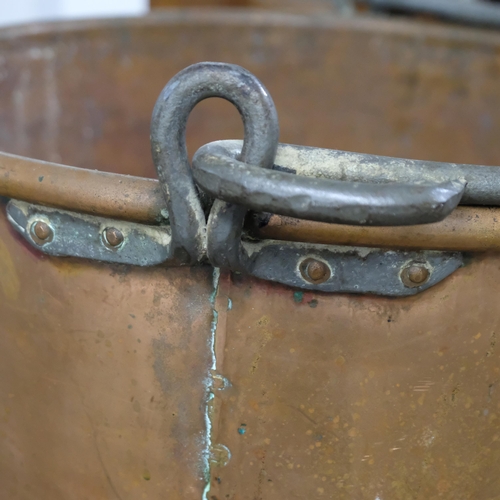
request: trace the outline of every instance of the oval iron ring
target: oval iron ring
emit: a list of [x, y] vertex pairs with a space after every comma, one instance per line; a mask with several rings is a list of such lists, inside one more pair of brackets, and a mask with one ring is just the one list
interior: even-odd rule
[[235, 152], [219, 143], [211, 143], [200, 148], [193, 158], [194, 178], [198, 185], [213, 197], [244, 206], [249, 209], [322, 222], [327, 222], [354, 225], [387, 226], [402, 226], [438, 222], [450, 214], [459, 203], [464, 191], [465, 183], [458, 180], [429, 184], [408, 184], [402, 183], [382, 184], [340, 181], [329, 179], [300, 176], [281, 171], [262, 169], [236, 159]]
[[151, 146], [153, 158], [161, 183], [169, 214], [172, 236], [171, 258], [183, 264], [191, 264], [204, 259], [206, 254], [206, 224], [204, 212], [193, 180], [187, 154], [185, 135], [188, 116], [196, 104], [202, 100], [211, 97], [218, 97], [226, 99], [235, 105], [243, 119], [245, 137], [241, 156], [246, 162], [262, 167], [272, 166], [278, 144], [279, 128], [276, 110], [271, 97], [259, 80], [245, 69], [231, 64], [207, 62], [190, 66], [173, 77], [161, 92], [154, 108], [151, 125]]

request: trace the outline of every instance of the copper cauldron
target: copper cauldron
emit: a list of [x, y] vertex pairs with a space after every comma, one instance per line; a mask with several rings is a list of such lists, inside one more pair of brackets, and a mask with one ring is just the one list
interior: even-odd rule
[[[254, 238], [412, 250], [461, 252], [464, 265], [424, 292], [402, 297], [323, 292], [319, 289], [294, 287], [223, 269], [218, 274], [211, 265], [145, 267], [50, 255], [29, 245], [14, 229], [3, 208], [0, 218], [0, 497], [5, 500], [190, 499], [233, 499], [491, 500], [500, 498], [500, 406], [497, 295], [500, 290], [500, 208], [461, 206], [442, 222], [422, 226], [367, 228], [306, 221], [278, 215], [247, 220]], [[0, 33], [0, 152], [0, 194], [13, 199], [153, 225], [164, 206], [150, 151], [150, 116], [161, 89], [179, 70], [199, 61], [222, 61], [244, 66], [267, 86], [280, 116], [281, 142], [424, 160], [495, 165], [500, 157], [500, 34], [493, 31], [371, 16], [336, 17], [216, 10], [170, 10], [138, 19], [52, 24], [3, 29]], [[243, 137], [239, 113], [227, 102], [211, 99], [196, 106], [188, 122], [187, 143], [190, 154], [210, 141]], [[427, 279], [418, 266], [405, 277], [418, 284]], [[83, 168], [88, 171], [53, 169], [43, 161]], [[120, 245], [120, 234], [110, 231], [107, 243]], [[49, 237], [44, 225], [34, 228], [36, 238]], [[142, 177], [134, 179], [102, 174], [93, 170]], [[312, 276], [321, 276], [321, 268], [308, 268]]]

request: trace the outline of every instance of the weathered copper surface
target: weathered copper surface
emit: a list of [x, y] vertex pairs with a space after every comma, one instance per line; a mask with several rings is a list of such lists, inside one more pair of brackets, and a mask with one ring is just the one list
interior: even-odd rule
[[218, 371], [229, 380], [230, 387], [216, 393], [213, 442], [228, 446], [232, 456], [227, 466], [212, 468], [211, 500], [219, 499], [400, 499], [498, 499], [500, 494], [500, 437], [498, 384], [500, 373], [498, 342], [497, 287], [500, 280], [499, 257], [491, 255], [480, 258], [424, 294], [410, 298], [391, 300], [372, 297], [332, 296], [294, 291], [281, 286], [235, 276], [221, 278], [218, 302], [217, 357]]
[[139, 222], [158, 222], [161, 217], [161, 211], [164, 207], [163, 195], [157, 180], [66, 166], [8, 154], [0, 152], [0, 196], [16, 199], [73, 211]]
[[92, 264], [82, 261], [46, 258], [34, 253], [12, 234], [3, 219], [0, 226], [1, 324], [0, 402], [1, 414], [0, 433], [2, 440], [0, 459], [3, 498], [46, 498], [66, 500], [70, 498], [161, 498], [166, 489], [176, 498], [200, 498], [204, 486], [202, 457], [199, 452], [205, 433], [204, 415], [200, 409], [206, 396], [205, 380], [210, 356], [207, 346], [212, 314], [208, 298], [211, 291], [211, 269], [133, 269]]
[[[489, 500], [499, 498], [499, 383], [497, 298], [500, 264], [496, 255], [473, 256], [470, 264], [436, 287], [411, 299], [391, 299], [302, 293], [239, 276], [221, 278], [216, 304], [216, 385], [211, 418], [213, 446], [210, 500], [316, 498]], [[496, 164], [500, 155], [499, 33], [383, 21], [215, 11], [175, 11], [139, 20], [92, 22], [3, 30], [0, 35], [0, 150], [55, 162], [146, 177], [154, 175], [149, 150], [149, 120], [154, 101], [169, 78], [190, 63], [212, 59], [238, 63], [256, 74], [272, 93], [279, 111], [283, 142], [460, 163]], [[201, 498], [203, 494], [207, 387], [212, 360], [211, 268], [135, 270], [67, 259], [49, 259], [31, 251], [8, 230], [3, 214], [0, 227], [0, 491], [4, 497], [24, 500]], [[228, 103], [202, 102], [189, 121], [189, 151], [209, 141], [242, 136], [239, 115]]]
[[[0, 92], [0, 147], [6, 152], [88, 168], [155, 177], [149, 149], [149, 122], [155, 100], [168, 79], [187, 65], [199, 61], [217, 59], [240, 64], [260, 78], [272, 94], [280, 116], [281, 141], [393, 156], [465, 163], [496, 164], [500, 155], [495, 108], [500, 99], [497, 81], [500, 65], [495, 53], [500, 41], [499, 33], [406, 22], [354, 18], [310, 17], [255, 12], [207, 10], [175, 10], [137, 20], [109, 21], [40, 26], [31, 29], [13, 28], [1, 30], [0, 47], [2, 52]], [[214, 100], [201, 103], [190, 117], [188, 143], [190, 151], [212, 140], [242, 137], [240, 118], [229, 102]]]
[[0, 473], [0, 497], [7, 499], [160, 499], [168, 492], [170, 498], [200, 499], [205, 485], [203, 447], [205, 436], [205, 416], [202, 409], [206, 398], [206, 379], [211, 356], [208, 346], [212, 311], [209, 299], [212, 287], [210, 268], [145, 269], [103, 265], [70, 259], [48, 258], [34, 252], [15, 236], [3, 216], [0, 222]]
[[431, 224], [403, 227], [380, 227], [374, 228], [323, 223], [301, 220], [288, 217], [273, 215], [265, 226], [252, 219], [249, 228], [252, 234], [259, 237], [289, 241], [313, 242], [323, 244], [364, 246], [373, 247], [448, 250], [456, 250], [476, 252], [500, 251], [500, 220], [497, 208], [477, 207], [458, 207], [451, 215], [441, 222]]

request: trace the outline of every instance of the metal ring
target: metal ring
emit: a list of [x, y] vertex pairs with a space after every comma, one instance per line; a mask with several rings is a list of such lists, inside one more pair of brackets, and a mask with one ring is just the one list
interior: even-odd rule
[[195, 155], [193, 160], [194, 178], [200, 187], [214, 197], [232, 203], [236, 203], [250, 209], [316, 221], [354, 225], [391, 226], [411, 225], [438, 222], [450, 214], [459, 203], [465, 188], [465, 183], [458, 180], [425, 184], [411, 184], [401, 183], [383, 184], [341, 181], [323, 178], [307, 177], [286, 172], [261, 169], [237, 160], [235, 152], [220, 142], [204, 145]]
[[205, 217], [192, 176], [187, 153], [185, 133], [188, 116], [196, 104], [202, 100], [211, 97], [218, 97], [226, 99], [235, 105], [243, 119], [245, 137], [241, 156], [242, 160], [256, 166], [267, 167], [272, 166], [278, 143], [279, 129], [277, 115], [272, 99], [267, 91], [255, 76], [239, 66], [221, 63], [206, 62], [190, 66], [173, 77], [162, 91], [154, 108], [151, 126], [151, 146], [153, 158], [162, 186], [168, 209], [172, 233], [172, 258], [180, 263], [191, 264], [204, 259], [206, 252], [206, 224]]

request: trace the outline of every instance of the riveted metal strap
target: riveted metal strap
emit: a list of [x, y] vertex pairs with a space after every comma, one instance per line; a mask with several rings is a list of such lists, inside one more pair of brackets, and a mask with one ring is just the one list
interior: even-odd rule
[[150, 226], [92, 216], [50, 208], [12, 200], [7, 207], [7, 216], [13, 226], [29, 244], [46, 254], [56, 256], [70, 256], [115, 263], [143, 266], [153, 266], [166, 262], [170, 256], [171, 234], [169, 227]]
[[462, 254], [433, 251], [409, 252], [339, 246], [315, 245], [285, 242], [266, 241], [264, 242], [244, 242], [243, 245], [249, 257], [246, 263], [246, 272], [260, 278], [281, 283], [299, 288], [326, 292], [381, 295], [386, 296], [407, 296], [419, 293], [435, 285], [450, 275], [463, 265]]

